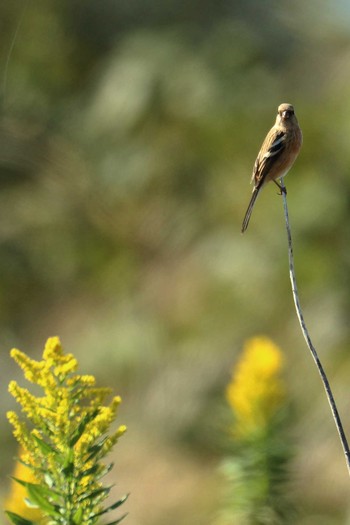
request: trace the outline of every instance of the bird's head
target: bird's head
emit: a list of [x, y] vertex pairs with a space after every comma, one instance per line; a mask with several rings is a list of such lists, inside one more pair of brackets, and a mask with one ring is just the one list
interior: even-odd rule
[[278, 108], [278, 113], [277, 117], [280, 121], [285, 122], [294, 118], [294, 107], [290, 104], [286, 103], [282, 103]]
[[278, 111], [276, 121], [276, 125], [277, 125], [284, 128], [288, 128], [297, 124], [297, 120], [294, 112], [294, 108], [291, 104], [287, 103], [283, 103], [278, 107]]

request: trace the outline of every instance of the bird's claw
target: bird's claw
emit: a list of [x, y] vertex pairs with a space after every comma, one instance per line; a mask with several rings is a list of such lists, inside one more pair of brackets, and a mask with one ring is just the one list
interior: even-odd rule
[[281, 187], [279, 191], [278, 193], [277, 191], [277, 195], [281, 196], [284, 195], [282, 194], [287, 195], [287, 191], [285, 187]]
[[277, 195], [283, 195], [281, 194], [287, 195], [287, 191], [286, 187], [281, 185], [275, 180], [273, 180], [273, 181], [279, 189], [279, 193], [278, 191]]

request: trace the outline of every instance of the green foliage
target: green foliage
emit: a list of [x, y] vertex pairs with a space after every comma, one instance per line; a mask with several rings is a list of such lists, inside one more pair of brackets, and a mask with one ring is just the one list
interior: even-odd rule
[[31, 521], [25, 519], [15, 513], [8, 511], [6, 511], [6, 514], [14, 525], [33, 525], [35, 524]]

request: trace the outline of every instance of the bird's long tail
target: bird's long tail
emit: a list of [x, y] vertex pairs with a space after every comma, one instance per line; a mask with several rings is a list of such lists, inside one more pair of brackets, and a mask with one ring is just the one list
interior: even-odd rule
[[245, 232], [248, 226], [254, 205], [259, 193], [261, 186], [259, 187], [254, 188], [251, 199], [248, 206], [244, 219], [242, 224], [241, 233]]

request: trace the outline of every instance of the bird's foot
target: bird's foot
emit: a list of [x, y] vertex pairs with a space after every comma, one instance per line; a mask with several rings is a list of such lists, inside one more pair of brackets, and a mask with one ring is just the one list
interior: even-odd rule
[[287, 195], [287, 191], [286, 187], [281, 185], [275, 180], [272, 181], [278, 186], [279, 190], [278, 195], [283, 195], [281, 194]]

